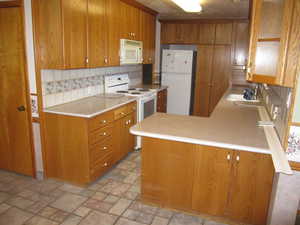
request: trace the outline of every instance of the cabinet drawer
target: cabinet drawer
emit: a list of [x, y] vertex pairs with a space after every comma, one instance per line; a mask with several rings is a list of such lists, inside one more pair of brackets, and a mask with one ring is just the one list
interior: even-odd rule
[[109, 136], [102, 141], [97, 143], [90, 148], [90, 159], [91, 165], [93, 165], [107, 154], [112, 154], [112, 150], [113, 146], [112, 142], [112, 138], [113, 137]]
[[137, 110], [137, 106], [136, 101], [133, 102], [128, 104], [127, 107], [127, 114], [129, 114]]
[[112, 165], [112, 158], [113, 160], [112, 154], [109, 153], [106, 155], [100, 160], [99, 160], [96, 165], [95, 163], [92, 167], [91, 165], [90, 174], [91, 180], [95, 180], [96, 179], [105, 173]]
[[104, 113], [97, 116], [89, 120], [89, 129], [90, 131], [98, 129], [105, 126], [110, 123], [114, 120], [113, 113], [113, 111], [109, 111], [109, 112]]
[[114, 119], [117, 120], [125, 116], [126, 116], [127, 112], [127, 105], [123, 106], [115, 110], [114, 111]]
[[113, 131], [113, 125], [110, 125], [93, 131], [91, 133], [90, 131], [89, 138], [89, 142], [90, 144], [94, 144], [105, 139], [106, 138], [112, 135]]

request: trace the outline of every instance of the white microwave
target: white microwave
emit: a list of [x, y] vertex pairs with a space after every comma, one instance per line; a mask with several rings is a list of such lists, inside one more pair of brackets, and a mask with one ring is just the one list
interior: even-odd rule
[[120, 63], [121, 65], [128, 64], [139, 64], [143, 62], [143, 44], [141, 41], [137, 41], [125, 39], [120, 39]]

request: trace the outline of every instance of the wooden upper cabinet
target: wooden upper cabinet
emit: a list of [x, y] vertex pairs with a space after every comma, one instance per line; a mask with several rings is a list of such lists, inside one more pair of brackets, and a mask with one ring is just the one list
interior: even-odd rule
[[161, 40], [162, 44], [169, 44], [176, 43], [176, 24], [168, 23], [162, 23], [161, 26]]
[[122, 24], [121, 29], [121, 38], [125, 39], [140, 40], [141, 40], [140, 27], [140, 10], [126, 3], [121, 1], [120, 3], [121, 21]]
[[216, 25], [216, 31], [215, 44], [228, 45], [230, 45], [232, 42], [232, 38], [233, 24], [231, 23], [221, 23]]
[[197, 34], [197, 38], [196, 38], [199, 44], [207, 45], [212, 44], [214, 44], [215, 40], [215, 33], [216, 25], [214, 24], [198, 24], [197, 26], [198, 30]]
[[233, 35], [233, 65], [236, 66], [246, 66], [247, 64], [248, 59], [249, 39], [249, 24], [246, 20], [245, 22], [234, 22], [233, 26], [234, 30]]
[[154, 62], [155, 54], [155, 41], [156, 23], [155, 16], [143, 11], [141, 11], [140, 14], [140, 29], [141, 39], [143, 43], [143, 63], [146, 64], [150, 64]]
[[88, 67], [98, 67], [108, 65], [108, 36], [107, 15], [106, 10], [107, 6], [105, 5], [110, 1], [104, 0], [89, 0], [88, 9]]
[[108, 60], [108, 65], [111, 66], [116, 66], [120, 65], [119, 48], [120, 50], [120, 28], [121, 24], [120, 9], [120, 1], [118, 0], [108, 0], [107, 3], [107, 15], [108, 43], [108, 55], [109, 59]]
[[73, 1], [61, 1], [62, 5], [62, 15], [63, 37], [63, 44], [64, 66], [67, 68], [82, 68], [86, 67], [87, 47], [87, 14], [88, 0], [75, 0]]
[[300, 21], [299, 12], [299, 1], [295, 0], [274, 0], [270, 1], [264, 0], [253, 0], [253, 7], [251, 29], [250, 48], [249, 52], [248, 71], [247, 77], [249, 81], [293, 87], [294, 78], [296, 73], [296, 66], [295, 62], [299, 59], [299, 51], [295, 50], [300, 48], [300, 41], [299, 36], [296, 40], [295, 35], [299, 34], [300, 27], [299, 26]]

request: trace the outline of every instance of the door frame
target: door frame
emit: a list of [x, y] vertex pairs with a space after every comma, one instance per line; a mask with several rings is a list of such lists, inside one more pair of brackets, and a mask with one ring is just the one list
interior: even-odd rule
[[34, 144], [33, 137], [32, 116], [31, 106], [30, 101], [29, 80], [28, 73], [27, 54], [26, 49], [25, 32], [25, 11], [24, 7], [23, 0], [15, 0], [13, 1], [8, 1], [0, 2], [0, 8], [12, 8], [10, 7], [18, 8], [20, 9], [20, 13], [22, 28], [21, 26], [22, 34], [22, 44], [24, 48], [24, 55], [23, 53], [24, 61], [24, 72], [23, 76], [24, 76], [25, 101], [26, 99], [25, 106], [27, 113], [27, 117], [29, 137], [30, 148], [32, 163], [32, 172], [31, 177], [36, 178], [35, 157]]

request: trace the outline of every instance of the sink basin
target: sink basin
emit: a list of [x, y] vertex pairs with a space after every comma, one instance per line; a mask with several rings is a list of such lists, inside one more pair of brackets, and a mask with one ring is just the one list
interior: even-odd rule
[[244, 98], [242, 94], [229, 94], [226, 99], [227, 101], [240, 102], [254, 103], [258, 103], [261, 101], [259, 100], [248, 100], [244, 99]]

